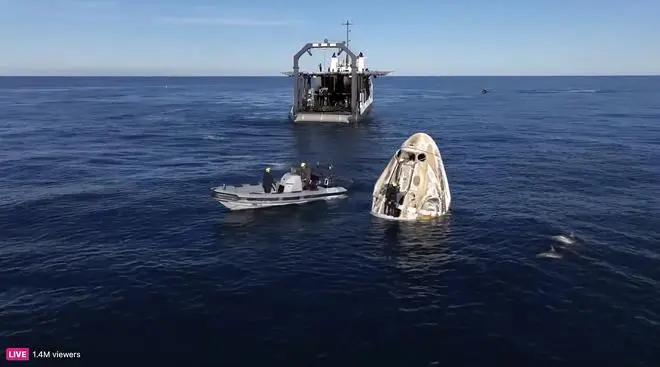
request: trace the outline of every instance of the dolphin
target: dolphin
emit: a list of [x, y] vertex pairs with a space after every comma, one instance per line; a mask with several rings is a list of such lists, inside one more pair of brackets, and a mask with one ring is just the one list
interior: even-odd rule
[[567, 246], [573, 245], [577, 243], [577, 239], [572, 231], [568, 236], [564, 235], [557, 235], [552, 237], [555, 241]]
[[543, 252], [536, 255], [537, 258], [546, 258], [559, 259], [563, 257], [560, 253], [556, 251], [553, 245], [551, 245], [549, 251]]

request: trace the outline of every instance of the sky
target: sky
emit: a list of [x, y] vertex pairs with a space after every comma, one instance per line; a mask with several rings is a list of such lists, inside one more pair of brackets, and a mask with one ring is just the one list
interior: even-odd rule
[[[349, 18], [353, 22], [350, 47], [356, 52], [364, 52], [369, 69], [392, 70], [397, 75], [660, 75], [660, 0], [454, 0], [378, 1], [370, 0], [321, 2], [316, 1], [268, 0], [0, 0], [0, 75], [277, 75], [292, 68], [292, 56], [306, 43], [326, 39], [339, 41], [347, 38], [342, 22]], [[313, 69], [320, 62], [327, 63], [332, 51], [315, 50], [312, 56], [302, 56], [302, 68]]]

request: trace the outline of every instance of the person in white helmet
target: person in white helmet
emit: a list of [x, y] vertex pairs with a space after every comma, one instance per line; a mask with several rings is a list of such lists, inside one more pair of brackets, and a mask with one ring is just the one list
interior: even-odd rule
[[303, 187], [303, 189], [308, 189], [311, 178], [311, 168], [304, 162], [303, 161], [300, 165], [300, 174]]
[[262, 179], [262, 186], [264, 190], [264, 193], [270, 193], [273, 188], [274, 182], [270, 167], [266, 167], [263, 174]]

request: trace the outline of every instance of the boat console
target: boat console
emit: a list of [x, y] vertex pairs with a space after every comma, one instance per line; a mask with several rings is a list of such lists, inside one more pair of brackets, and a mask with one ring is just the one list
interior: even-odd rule
[[278, 185], [276, 193], [286, 193], [301, 192], [303, 188], [302, 183], [301, 176], [297, 174], [294, 174], [287, 172], [281, 178]]

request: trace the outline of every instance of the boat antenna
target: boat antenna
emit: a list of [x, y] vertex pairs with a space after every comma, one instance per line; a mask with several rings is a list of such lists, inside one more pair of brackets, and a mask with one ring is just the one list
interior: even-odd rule
[[346, 26], [346, 46], [348, 47], [350, 41], [349, 37], [350, 31], [350, 26], [354, 24], [349, 21], [351, 20], [346, 20], [346, 22], [341, 24], [345, 26]]
[[[341, 24], [345, 26], [346, 26], [346, 46], [348, 49], [350, 40], [349, 38], [350, 30], [350, 26], [354, 24], [349, 21], [351, 20], [345, 20], [347, 21]], [[349, 63], [349, 57], [347, 53], [346, 55], [346, 65], [350, 64]]]

